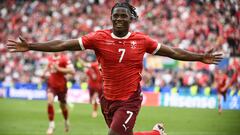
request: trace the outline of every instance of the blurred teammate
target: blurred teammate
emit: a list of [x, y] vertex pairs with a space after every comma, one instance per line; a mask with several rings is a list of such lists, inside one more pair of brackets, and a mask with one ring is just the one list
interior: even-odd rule
[[232, 76], [232, 78], [227, 86], [227, 88], [231, 87], [232, 85], [236, 86], [236, 89], [239, 90], [240, 90], [240, 65], [236, 65], [235, 69], [234, 67], [234, 72]]
[[63, 40], [56, 40], [43, 43], [29, 43], [24, 39], [20, 37], [21, 43], [13, 40], [8, 40], [7, 47], [11, 52], [23, 52], [31, 50], [50, 52], [55, 52], [67, 50], [81, 50], [90, 49], [94, 50], [102, 70], [103, 84], [103, 95], [100, 102], [103, 115], [109, 128], [108, 135], [161, 135], [165, 135], [164, 129], [162, 124], [156, 124], [152, 131], [133, 133], [133, 130], [137, 116], [141, 107], [142, 99], [141, 89], [140, 85], [142, 68], [143, 57], [145, 53], [156, 54], [154, 55], [170, 57], [177, 60], [190, 61], [199, 61], [208, 64], [217, 64], [222, 58], [222, 54], [216, 53], [212, 50], [209, 51], [203, 54], [193, 53], [179, 48], [175, 48], [162, 44], [142, 33], [136, 32], [130, 32], [129, 29], [130, 25], [133, 20], [137, 20], [138, 16], [134, 7], [127, 2], [116, 3], [111, 11], [111, 20], [114, 28], [107, 30], [100, 30], [83, 36], [77, 39]]
[[[66, 100], [67, 90], [67, 81], [65, 77], [66, 74], [74, 74], [74, 70], [73, 66], [70, 61], [66, 56], [56, 53], [51, 57], [49, 59], [49, 63], [44, 73], [44, 77], [48, 78], [47, 82], [48, 86], [47, 91], [48, 105], [47, 109], [49, 122], [49, 126], [47, 130], [47, 134], [50, 135], [52, 135], [54, 131], [55, 126], [54, 119], [54, 97], [57, 96], [60, 103], [60, 107], [64, 118], [65, 131], [68, 132], [69, 128], [68, 111]], [[49, 76], [47, 75], [48, 73], [49, 75]]]
[[90, 102], [93, 106], [93, 110], [92, 115], [93, 118], [97, 117], [97, 112], [98, 106], [97, 99], [101, 99], [100, 98], [102, 94], [102, 78], [100, 74], [98, 62], [88, 63], [86, 63], [84, 62], [83, 66], [87, 67], [86, 73], [88, 77], [88, 86], [89, 92]]
[[240, 65], [235, 65], [235, 67], [233, 69], [233, 74], [230, 80], [225, 87], [224, 90], [226, 90], [232, 86], [235, 86], [234, 90], [235, 89], [237, 91], [239, 91], [240, 89]]
[[222, 102], [225, 101], [226, 101], [227, 87], [226, 89], [228, 78], [228, 77], [222, 70], [218, 70], [216, 75], [215, 76], [217, 92], [218, 102], [219, 103], [218, 106], [218, 111], [220, 115], [222, 112]]

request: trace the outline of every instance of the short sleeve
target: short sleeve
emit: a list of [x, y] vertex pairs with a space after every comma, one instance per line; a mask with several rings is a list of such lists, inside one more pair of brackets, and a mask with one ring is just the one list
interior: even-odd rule
[[147, 36], [146, 36], [145, 40], [146, 40], [145, 44], [146, 52], [154, 55], [161, 47], [161, 43], [159, 43], [156, 41]]
[[94, 43], [96, 42], [94, 42], [96, 38], [96, 32], [91, 32], [93, 33], [90, 33], [79, 38], [78, 39], [79, 44], [82, 50], [89, 49], [94, 49]]

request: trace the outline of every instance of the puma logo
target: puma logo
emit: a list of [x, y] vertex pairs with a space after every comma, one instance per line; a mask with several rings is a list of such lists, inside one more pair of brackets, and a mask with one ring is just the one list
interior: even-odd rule
[[126, 132], [127, 130], [129, 127], [128, 128], [125, 124], [122, 125], [124, 128]]

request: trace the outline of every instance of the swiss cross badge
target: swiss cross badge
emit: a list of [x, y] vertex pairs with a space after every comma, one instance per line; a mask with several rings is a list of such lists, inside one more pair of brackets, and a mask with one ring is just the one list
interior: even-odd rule
[[137, 41], [131, 41], [131, 47], [132, 49], [136, 48], [137, 43], [135, 42]]

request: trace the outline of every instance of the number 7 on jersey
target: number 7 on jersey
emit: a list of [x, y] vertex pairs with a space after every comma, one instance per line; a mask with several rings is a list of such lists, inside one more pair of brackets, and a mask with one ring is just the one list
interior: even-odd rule
[[121, 52], [121, 56], [119, 60], [119, 63], [121, 63], [125, 53], [125, 49], [120, 48], [118, 51], [119, 52]]

